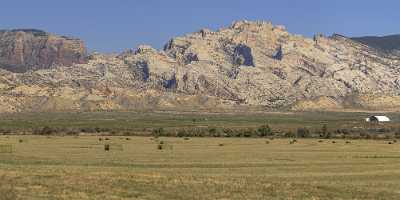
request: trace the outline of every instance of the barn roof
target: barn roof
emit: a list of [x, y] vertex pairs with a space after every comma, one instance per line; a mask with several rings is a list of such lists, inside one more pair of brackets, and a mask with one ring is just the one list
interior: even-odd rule
[[389, 122], [390, 120], [391, 119], [386, 116], [371, 116], [375, 118], [380, 122]]

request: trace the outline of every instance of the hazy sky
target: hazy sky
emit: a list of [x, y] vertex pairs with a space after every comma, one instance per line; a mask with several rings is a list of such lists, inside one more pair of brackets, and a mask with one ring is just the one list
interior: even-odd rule
[[34, 28], [41, 29], [58, 34], [74, 36], [84, 39], [89, 49], [104, 52], [119, 52], [125, 49], [134, 48], [140, 44], [149, 44], [160, 49], [170, 38], [205, 28], [215, 29], [230, 25], [232, 21], [244, 19], [253, 20], [262, 20], [271, 21], [275, 24], [284, 24], [290, 32], [304, 35], [310, 37], [315, 33], [323, 33], [327, 35], [334, 33], [339, 33], [350, 36], [373, 35], [382, 35], [400, 33], [399, 21], [400, 17], [400, 0], [336, 0], [332, 1], [324, 0], [200, 0], [193, 1], [189, 0], [40, 0], [2, 0], [0, 10], [0, 29], [25, 28]]

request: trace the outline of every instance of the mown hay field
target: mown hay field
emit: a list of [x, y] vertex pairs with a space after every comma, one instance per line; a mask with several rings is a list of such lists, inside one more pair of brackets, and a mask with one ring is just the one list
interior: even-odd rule
[[[383, 140], [337, 140], [299, 139], [291, 145], [292, 139], [235, 138], [165, 138], [112, 136], [114, 137], [97, 136], [0, 136], [0, 146], [6, 147], [0, 154], [0, 199], [180, 199], [400, 199], [400, 143]], [[109, 144], [109, 151], [104, 150], [104, 144]], [[11, 145], [12, 151], [7, 150]]]

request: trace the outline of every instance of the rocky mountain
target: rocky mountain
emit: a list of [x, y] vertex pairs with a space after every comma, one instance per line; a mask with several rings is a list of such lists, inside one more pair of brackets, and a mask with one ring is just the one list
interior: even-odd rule
[[[0, 112], [94, 110], [132, 110], [155, 109], [186, 110], [235, 110], [239, 109], [270, 110], [333, 110], [344, 109], [395, 110], [400, 106], [400, 57], [391, 53], [383, 52], [338, 34], [328, 37], [317, 35], [312, 39], [289, 33], [283, 26], [276, 26], [268, 22], [259, 22], [237, 21], [229, 27], [214, 31], [204, 29], [184, 36], [171, 39], [161, 51], [146, 45], [115, 55], [92, 54], [86, 64], [58, 65], [54, 67], [17, 73], [7, 66], [0, 73]], [[1, 52], [9, 52], [1, 48]]]
[[40, 30], [30, 29], [18, 29], [14, 30], [0, 30], [0, 66], [5, 69], [15, 72], [25, 72], [29, 70], [45, 69], [50, 68], [55, 65], [59, 65], [70, 66], [74, 64], [81, 64], [86, 63], [86, 49], [84, 43], [80, 40], [72, 38], [53, 35]]
[[370, 36], [351, 38], [364, 44], [372, 47], [382, 51], [394, 53], [400, 55], [400, 35], [391, 35], [387, 36], [381, 36], [383, 37], [375, 36]]

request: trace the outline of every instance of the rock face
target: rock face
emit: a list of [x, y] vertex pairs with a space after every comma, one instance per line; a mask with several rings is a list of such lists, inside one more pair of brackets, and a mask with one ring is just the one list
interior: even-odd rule
[[256, 22], [240, 21], [217, 31], [203, 30], [181, 37], [173, 38], [167, 43], [162, 51], [143, 45], [134, 50], [127, 51], [117, 56], [113, 55], [92, 54], [87, 64], [76, 64], [20, 73], [15, 73], [4, 70], [0, 71], [0, 112], [88, 110], [191, 109], [189, 110], [244, 109], [268, 110], [272, 109], [299, 110], [330, 110], [351, 108], [381, 110], [399, 110], [400, 102], [400, 57], [394, 54], [380, 51], [340, 35], [328, 37], [317, 35], [312, 39], [288, 33], [283, 26], [275, 26], [267, 22]]
[[51, 67], [54, 65], [60, 65], [69, 66], [75, 64], [79, 64], [86, 63], [86, 49], [84, 44], [81, 40], [66, 37], [62, 37], [50, 34], [43, 31], [31, 29], [20, 29], [18, 30], [12, 30], [8, 31], [6, 30], [0, 31], [0, 67], [13, 72], [25, 72], [29, 70], [46, 69]]

